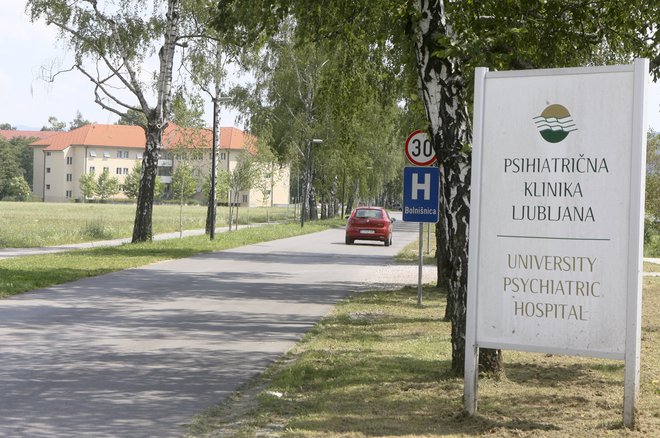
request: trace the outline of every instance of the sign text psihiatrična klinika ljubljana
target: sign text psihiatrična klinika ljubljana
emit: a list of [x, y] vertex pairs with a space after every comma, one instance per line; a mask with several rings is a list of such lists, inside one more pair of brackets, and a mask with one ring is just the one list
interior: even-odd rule
[[639, 377], [639, 315], [641, 307], [641, 253], [644, 170], [646, 130], [644, 114], [648, 61], [638, 59], [633, 65], [593, 68], [559, 69], [516, 72], [492, 72], [477, 68], [475, 83], [475, 132], [473, 157], [467, 328], [466, 333], [466, 410], [473, 413], [476, 409], [476, 359], [479, 348], [497, 348], [622, 359], [626, 361], [626, 394], [624, 404], [624, 423], [632, 425]]

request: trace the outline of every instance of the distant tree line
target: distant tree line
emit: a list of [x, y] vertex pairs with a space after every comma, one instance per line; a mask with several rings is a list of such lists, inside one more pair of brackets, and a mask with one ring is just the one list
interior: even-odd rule
[[[30, 199], [33, 185], [33, 151], [29, 146], [37, 138], [20, 136], [9, 139], [0, 136], [0, 200], [8, 200], [25, 201]], [[59, 121], [57, 117], [51, 116], [48, 119], [48, 125], [42, 126], [41, 131], [66, 131], [67, 123]], [[84, 118], [78, 110], [75, 117], [68, 125], [68, 130], [73, 130], [92, 123]], [[17, 127], [5, 122], [0, 124], [0, 130], [16, 131]]]

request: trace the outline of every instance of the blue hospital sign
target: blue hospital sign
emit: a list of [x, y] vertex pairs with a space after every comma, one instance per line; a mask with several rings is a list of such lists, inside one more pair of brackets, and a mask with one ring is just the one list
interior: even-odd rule
[[436, 167], [404, 167], [403, 198], [403, 221], [411, 222], [430, 223], [437, 223], [439, 219], [439, 169]]

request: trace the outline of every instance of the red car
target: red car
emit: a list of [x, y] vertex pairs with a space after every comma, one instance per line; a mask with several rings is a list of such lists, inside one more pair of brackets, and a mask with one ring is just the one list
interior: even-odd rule
[[374, 240], [384, 242], [385, 247], [391, 245], [392, 241], [392, 225], [395, 219], [390, 217], [386, 210], [381, 207], [357, 207], [349, 217], [346, 227], [345, 242], [348, 245], [353, 244], [355, 240]]

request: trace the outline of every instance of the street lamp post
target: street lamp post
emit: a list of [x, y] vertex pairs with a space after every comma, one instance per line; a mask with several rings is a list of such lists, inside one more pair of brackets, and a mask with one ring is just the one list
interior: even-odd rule
[[309, 200], [309, 194], [311, 187], [311, 182], [312, 156], [313, 144], [319, 144], [323, 143], [323, 139], [311, 139], [307, 145], [308, 149], [308, 153], [306, 154], [307, 160], [305, 168], [304, 181], [305, 186], [304, 187], [303, 199], [301, 205], [301, 229], [304, 225], [304, 220], [307, 209], [307, 204]]
[[220, 140], [219, 111], [218, 104], [231, 101], [232, 97], [218, 97], [213, 99], [213, 133], [211, 181], [210, 182], [208, 223], [210, 240], [214, 240], [215, 234], [217, 203], [216, 189], [217, 183], [218, 161], [218, 152]]

